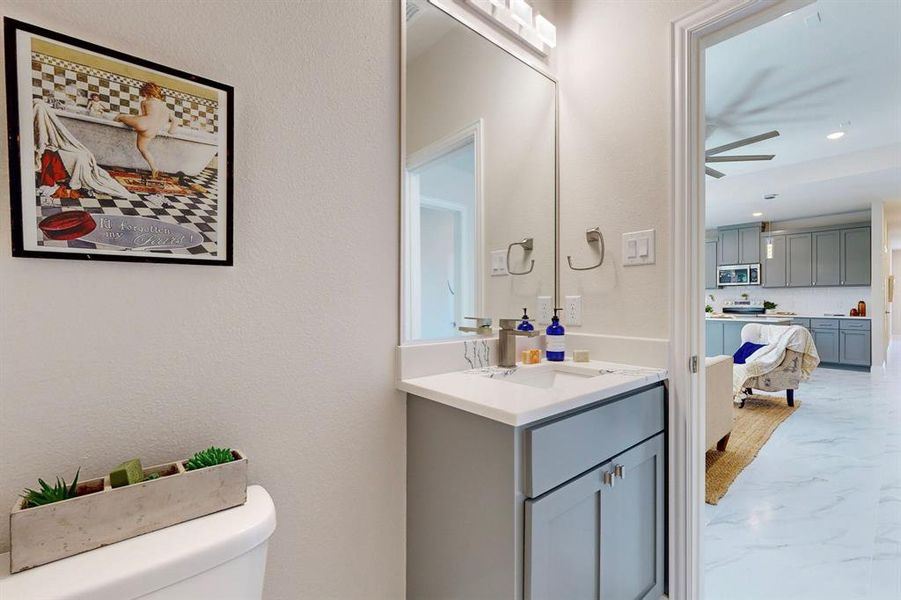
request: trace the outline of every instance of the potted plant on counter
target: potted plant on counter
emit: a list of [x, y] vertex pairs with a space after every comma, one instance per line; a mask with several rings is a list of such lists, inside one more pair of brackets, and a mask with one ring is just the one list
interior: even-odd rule
[[247, 458], [241, 451], [227, 448], [209, 447], [188, 458], [143, 469], [139, 459], [131, 459], [117, 466], [106, 476], [79, 482], [79, 468], [71, 484], [58, 477], [54, 486], [39, 478], [36, 489], [26, 488], [10, 513], [10, 572], [14, 573], [245, 503], [247, 480]]
[[766, 300], [763, 305], [765, 310], [766, 315], [767, 314], [774, 314], [776, 309], [778, 305], [776, 303]]

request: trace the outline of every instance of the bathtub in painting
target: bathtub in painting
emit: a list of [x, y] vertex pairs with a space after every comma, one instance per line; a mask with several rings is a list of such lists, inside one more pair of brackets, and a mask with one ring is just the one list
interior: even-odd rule
[[[56, 113], [70, 132], [95, 155], [98, 165], [110, 167], [117, 167], [135, 170], [149, 170], [148, 165], [135, 147], [136, 134], [132, 129], [109, 118], [101, 117], [71, 109], [56, 109]], [[172, 174], [182, 172], [187, 175], [196, 175], [206, 167], [218, 151], [218, 136], [208, 132], [178, 127], [173, 134], [161, 133], [150, 142], [150, 147], [160, 171]]]

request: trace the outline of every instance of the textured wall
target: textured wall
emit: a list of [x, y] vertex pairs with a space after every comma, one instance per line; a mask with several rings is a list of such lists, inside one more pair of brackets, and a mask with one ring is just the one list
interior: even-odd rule
[[[86, 476], [102, 474], [121, 460], [139, 455], [148, 464], [169, 460], [213, 443], [240, 446], [251, 458], [251, 480], [265, 486], [275, 498], [279, 524], [270, 549], [267, 598], [398, 598], [403, 596], [405, 428], [403, 397], [393, 389], [393, 349], [397, 335], [397, 123], [398, 8], [394, 2], [126, 3], [107, 1], [71, 3], [0, 0], [1, 13], [236, 86], [235, 177], [235, 268], [10, 259], [8, 210], [0, 209], [0, 507], [11, 507], [20, 488], [41, 477], [72, 473], [80, 464]], [[6, 152], [0, 168], [0, 206], [8, 206]], [[6, 520], [0, 518], [0, 548], [6, 547]]]
[[[558, 6], [558, 51], [554, 59], [560, 82], [561, 240], [561, 295], [583, 295], [583, 326], [571, 331], [668, 338], [670, 267], [670, 53], [670, 21], [700, 4], [694, 1], [638, 2], [578, 0]], [[657, 260], [654, 266], [622, 267], [621, 233], [656, 228]], [[584, 230], [600, 225], [606, 241], [606, 261], [600, 269], [583, 272], [569, 270], [565, 257], [572, 254], [576, 263], [586, 263], [591, 257]]]

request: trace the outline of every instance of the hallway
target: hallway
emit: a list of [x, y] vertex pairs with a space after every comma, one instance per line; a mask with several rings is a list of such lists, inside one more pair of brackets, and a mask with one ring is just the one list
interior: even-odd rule
[[901, 337], [894, 337], [887, 367], [867, 373], [819, 368], [796, 395], [802, 407], [776, 430], [754, 461], [742, 473], [717, 506], [704, 505], [705, 600], [895, 599], [901, 597], [901, 392]]

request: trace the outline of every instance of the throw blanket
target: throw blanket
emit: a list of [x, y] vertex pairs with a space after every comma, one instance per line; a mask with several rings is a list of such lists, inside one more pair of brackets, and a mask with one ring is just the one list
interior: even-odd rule
[[38, 98], [33, 101], [34, 119], [34, 138], [36, 171], [40, 168], [42, 158], [45, 150], [50, 149], [58, 153], [69, 176], [69, 188], [77, 190], [86, 188], [95, 192], [121, 198], [130, 198], [134, 196], [105, 170], [97, 165], [94, 155], [82, 144], [78, 141], [62, 123], [51, 107]]
[[748, 380], [768, 373], [774, 370], [782, 363], [788, 348], [801, 354], [802, 358], [800, 368], [802, 380], [807, 380], [820, 361], [810, 332], [803, 327], [754, 324], [748, 324], [742, 330], [742, 341], [752, 341], [766, 345], [755, 352], [748, 358], [745, 364], [735, 364], [733, 370], [733, 392], [736, 396], [742, 393]]

